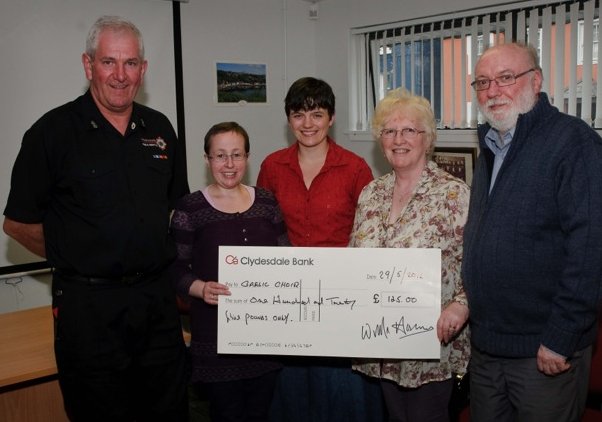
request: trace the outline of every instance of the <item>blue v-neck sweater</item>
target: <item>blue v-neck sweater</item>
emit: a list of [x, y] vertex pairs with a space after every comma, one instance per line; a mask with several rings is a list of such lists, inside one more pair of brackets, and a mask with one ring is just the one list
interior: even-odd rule
[[469, 302], [472, 343], [481, 351], [504, 357], [535, 357], [540, 344], [566, 357], [593, 343], [595, 336], [595, 323], [602, 280], [602, 141], [595, 131], [580, 119], [561, 113], [549, 103], [546, 94], [541, 93], [538, 101], [531, 111], [519, 117], [512, 143], [499, 172], [493, 189], [489, 192], [493, 155], [483, 140], [490, 126], [485, 124], [478, 130], [481, 152], [476, 167], [472, 186], [469, 215], [464, 234], [463, 278]]

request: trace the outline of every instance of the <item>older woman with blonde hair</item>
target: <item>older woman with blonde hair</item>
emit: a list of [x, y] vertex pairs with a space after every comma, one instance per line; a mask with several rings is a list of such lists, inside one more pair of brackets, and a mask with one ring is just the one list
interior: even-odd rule
[[469, 312], [461, 280], [462, 234], [468, 211], [469, 189], [465, 183], [439, 168], [431, 159], [436, 139], [436, 124], [430, 104], [425, 98], [411, 94], [402, 88], [390, 92], [376, 107], [372, 123], [373, 133], [392, 168], [391, 172], [374, 180], [363, 189], [358, 202], [350, 243], [351, 247], [430, 248], [440, 248], [442, 252], [441, 282], [442, 310], [437, 323], [437, 335], [441, 343], [441, 360], [363, 360], [355, 362], [354, 369], [371, 377], [379, 378], [391, 421], [449, 421], [448, 407], [453, 387], [453, 374], [464, 375], [469, 360], [470, 348], [466, 324]]

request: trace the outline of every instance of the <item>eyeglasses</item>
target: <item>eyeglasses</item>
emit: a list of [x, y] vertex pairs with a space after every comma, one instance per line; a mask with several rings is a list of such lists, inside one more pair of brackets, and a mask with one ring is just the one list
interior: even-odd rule
[[228, 154], [222, 153], [218, 153], [214, 155], [205, 155], [208, 159], [216, 162], [223, 163], [227, 162], [230, 157], [233, 161], [241, 161], [245, 160], [248, 156], [248, 154], [246, 153], [237, 152], [237, 153]]
[[536, 70], [536, 68], [532, 68], [516, 75], [511, 73], [503, 74], [492, 79], [485, 78], [481, 78], [477, 79], [470, 84], [476, 91], [481, 91], [489, 89], [491, 81], [495, 81], [498, 87], [508, 86], [516, 83], [516, 79], [528, 73]]
[[399, 132], [405, 140], [413, 140], [420, 134], [425, 133], [425, 131], [421, 131], [415, 128], [408, 127], [408, 128], [399, 129], [387, 128], [382, 129], [379, 136], [383, 139], [389, 139], [387, 140], [395, 139]]

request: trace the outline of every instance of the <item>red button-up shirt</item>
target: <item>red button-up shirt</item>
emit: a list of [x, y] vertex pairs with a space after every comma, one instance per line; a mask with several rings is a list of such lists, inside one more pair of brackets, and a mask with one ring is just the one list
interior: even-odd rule
[[281, 208], [288, 231], [289, 238], [293, 246], [344, 247], [348, 244], [358, 198], [361, 191], [373, 178], [372, 171], [364, 159], [338, 145], [329, 137], [329, 147], [324, 165], [312, 182], [309, 190], [305, 185], [298, 158], [298, 143], [270, 154], [263, 162], [258, 176], [257, 185], [273, 192]]

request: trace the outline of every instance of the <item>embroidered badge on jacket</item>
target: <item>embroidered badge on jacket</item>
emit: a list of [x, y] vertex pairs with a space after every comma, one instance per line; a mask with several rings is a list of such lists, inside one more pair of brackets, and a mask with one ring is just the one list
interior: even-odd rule
[[154, 139], [149, 139], [141, 138], [142, 144], [145, 147], [156, 147], [162, 150], [166, 149], [167, 145], [166, 141], [161, 137], [158, 137]]

